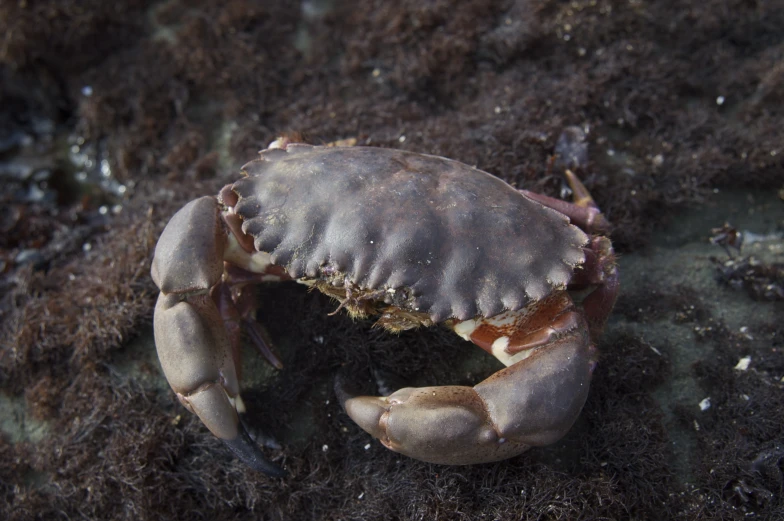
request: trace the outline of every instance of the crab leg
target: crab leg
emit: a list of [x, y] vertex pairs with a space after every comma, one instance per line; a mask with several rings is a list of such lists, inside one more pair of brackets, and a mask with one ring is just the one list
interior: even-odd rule
[[519, 190], [524, 195], [546, 206], [554, 209], [565, 215], [569, 216], [573, 224], [578, 226], [585, 231], [592, 234], [599, 233], [605, 234], [609, 233], [611, 226], [593, 199], [588, 190], [573, 171], [566, 169], [564, 174], [572, 191], [574, 202], [572, 203], [526, 190]]
[[404, 388], [386, 397], [352, 396], [340, 384], [336, 386], [338, 397], [349, 416], [361, 427], [391, 449], [417, 459], [439, 464], [468, 464], [501, 460], [523, 452], [530, 447], [549, 444], [563, 436], [576, 420], [585, 402], [595, 361], [595, 350], [590, 341], [587, 326], [567, 294], [562, 292], [522, 310], [507, 312], [492, 318], [480, 318], [451, 324], [454, 331], [493, 354], [508, 367], [494, 374], [474, 387], [459, 386]]
[[191, 202], [174, 215], [166, 227], [156, 247], [152, 268], [153, 280], [161, 291], [155, 308], [154, 321], [155, 340], [159, 358], [166, 378], [182, 404], [190, 411], [196, 414], [215, 436], [223, 440], [234, 453], [253, 468], [272, 476], [282, 476], [284, 471], [266, 459], [256, 444], [252, 441], [239, 420], [237, 410], [243, 410], [234, 358], [228, 334], [219, 310], [210, 294], [211, 289], [220, 283], [224, 269], [223, 263], [236, 241], [231, 241], [227, 235], [216, 199], [212, 197], [204, 197]]
[[579, 290], [589, 287], [596, 288], [582, 301], [585, 316], [588, 322], [592, 338], [599, 338], [616, 301], [620, 286], [620, 278], [611, 241], [602, 234], [609, 234], [611, 226], [580, 179], [568, 168], [564, 173], [573, 194], [574, 202], [572, 203], [525, 190], [520, 190], [524, 195], [569, 217], [572, 223], [594, 236], [585, 251], [586, 258], [581, 270], [576, 272], [569, 286], [570, 289]]

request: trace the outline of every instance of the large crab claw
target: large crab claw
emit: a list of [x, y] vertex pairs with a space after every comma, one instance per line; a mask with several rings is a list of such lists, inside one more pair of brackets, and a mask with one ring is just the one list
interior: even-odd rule
[[[536, 309], [508, 312], [498, 317], [459, 322], [452, 325], [455, 331], [493, 354], [509, 367], [494, 374], [474, 387], [458, 386], [404, 388], [387, 397], [353, 396], [339, 382], [335, 390], [345, 411], [356, 423], [388, 448], [419, 460], [442, 464], [471, 464], [501, 460], [522, 453], [530, 447], [550, 444], [561, 438], [571, 427], [580, 413], [586, 399], [597, 352], [591, 343], [586, 322], [574, 309], [570, 298], [564, 293], [551, 298]], [[543, 317], [553, 319], [537, 329]]]
[[221, 281], [224, 257], [229, 244], [216, 199], [212, 197], [203, 197], [185, 205], [169, 222], [157, 244], [152, 265], [152, 278], [161, 291], [156, 305], [154, 317], [154, 332], [158, 355], [166, 378], [182, 404], [190, 411], [196, 414], [215, 436], [223, 440], [234, 453], [253, 468], [274, 477], [282, 477], [286, 472], [267, 460], [256, 444], [250, 438], [239, 419], [237, 411], [243, 410], [234, 359], [228, 335], [218, 308], [209, 291]]

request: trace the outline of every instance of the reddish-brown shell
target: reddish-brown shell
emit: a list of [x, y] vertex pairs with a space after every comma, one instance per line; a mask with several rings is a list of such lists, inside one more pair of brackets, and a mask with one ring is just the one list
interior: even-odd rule
[[[262, 152], [260, 158], [242, 167], [247, 176], [231, 187], [240, 196], [234, 210], [244, 221], [242, 230], [254, 237], [255, 248], [270, 253], [272, 262], [285, 268], [292, 278], [325, 279], [342, 272], [358, 288], [406, 294], [405, 308], [429, 314], [434, 323], [450, 318], [467, 319], [480, 315], [489, 317], [508, 309], [515, 310], [568, 284], [575, 267], [584, 261], [583, 247], [589, 239], [563, 215], [532, 200], [494, 176], [453, 160], [397, 150], [366, 147], [318, 147], [297, 144]], [[400, 305], [400, 300], [386, 298], [390, 302]]]

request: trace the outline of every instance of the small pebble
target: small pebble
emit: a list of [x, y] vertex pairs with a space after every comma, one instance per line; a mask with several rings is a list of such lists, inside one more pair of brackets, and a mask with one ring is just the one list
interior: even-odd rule
[[734, 368], [736, 370], [742, 371], [746, 371], [747, 370], [749, 366], [751, 361], [751, 357], [744, 357], [739, 360]]

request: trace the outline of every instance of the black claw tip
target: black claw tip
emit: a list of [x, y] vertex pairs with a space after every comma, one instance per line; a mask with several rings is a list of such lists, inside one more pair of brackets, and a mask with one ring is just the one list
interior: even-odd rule
[[286, 471], [269, 461], [260, 450], [258, 446], [251, 439], [244, 427], [240, 423], [238, 435], [236, 438], [229, 440], [224, 439], [222, 440], [237, 457], [246, 464], [253, 469], [274, 478], [280, 478], [285, 477]]
[[341, 370], [336, 376], [334, 382], [333, 388], [339, 403], [345, 412], [345, 404], [347, 400], [356, 396], [356, 393], [351, 391], [347, 388], [346, 378], [343, 372]]

